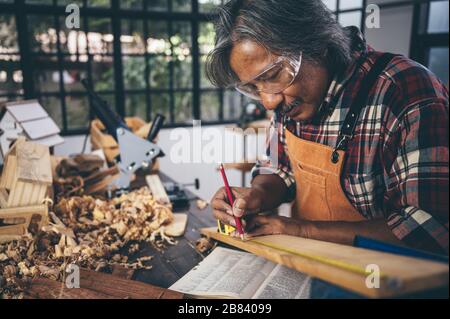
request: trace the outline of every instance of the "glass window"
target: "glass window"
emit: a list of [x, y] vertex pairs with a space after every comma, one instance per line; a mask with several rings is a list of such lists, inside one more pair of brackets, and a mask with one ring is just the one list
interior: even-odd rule
[[353, 12], [339, 13], [338, 20], [341, 25], [345, 27], [348, 26], [356, 26], [360, 28], [361, 24], [362, 15], [361, 11], [357, 11]]
[[158, 88], [160, 89], [165, 88], [169, 88], [169, 81], [170, 77], [169, 66], [169, 62], [170, 58], [165, 56], [156, 56], [150, 58], [150, 70], [149, 74], [150, 80], [150, 86], [153, 88]]
[[145, 54], [146, 50], [145, 39], [143, 29], [144, 24], [143, 20], [122, 20], [121, 27], [122, 27], [121, 40], [121, 48], [122, 54]]
[[58, 127], [63, 128], [62, 113], [61, 99], [59, 97], [55, 96], [41, 96], [38, 100], [43, 107], [58, 126]]
[[19, 51], [18, 45], [17, 30], [16, 23], [14, 15], [9, 15], [0, 14], [0, 53], [15, 53]]
[[339, 10], [347, 10], [351, 9], [362, 8], [363, 2], [362, 0], [340, 0], [339, 3]]
[[336, 11], [337, 9], [337, 4], [336, 0], [322, 0], [323, 3], [332, 11]]
[[91, 7], [110, 7], [110, 0], [87, 0], [87, 5]]
[[144, 120], [147, 120], [147, 113], [146, 108], [147, 110], [146, 95], [144, 94], [127, 94], [125, 100], [125, 105], [126, 115], [129, 116], [135, 116], [139, 117]]
[[146, 61], [144, 56], [123, 56], [123, 73], [125, 89], [146, 89], [145, 70]]
[[221, 0], [198, 0], [199, 6], [199, 11], [202, 12], [210, 12], [215, 9], [218, 5], [221, 5], [223, 1]]
[[151, 112], [152, 119], [157, 113], [164, 115], [166, 118], [166, 123], [169, 123], [170, 119], [170, 95], [166, 93], [154, 93], [156, 94], [151, 94], [151, 104], [152, 114]]
[[428, 30], [429, 33], [449, 33], [449, 1], [437, 1], [435, 2], [431, 2], [430, 4]]
[[183, 12], [187, 12], [191, 11], [191, 0], [172, 0], [172, 7], [173, 11]]
[[192, 93], [188, 92], [177, 92], [174, 94], [175, 100], [174, 98], [175, 103], [174, 116], [175, 116], [174, 121], [177, 123], [191, 123], [192, 119]]
[[449, 85], [449, 47], [435, 47], [430, 49], [429, 54], [429, 69], [439, 77], [444, 84], [448, 87]]
[[56, 55], [48, 55], [44, 56], [37, 56], [33, 58], [33, 62], [34, 68], [33, 67], [34, 82], [35, 90], [39, 93], [59, 93], [61, 88], [60, 87], [60, 74], [59, 69], [58, 60]]
[[123, 0], [119, 2], [121, 3], [120, 4], [121, 8], [128, 9], [142, 9], [143, 7], [143, 0]]
[[66, 103], [66, 108], [68, 129], [84, 129], [88, 128], [89, 124], [89, 102], [87, 96], [67, 96], [65, 101]]
[[147, 3], [147, 10], [152, 11], [167, 11], [168, 9], [168, 0], [145, 0]]
[[113, 45], [114, 37], [112, 33], [111, 18], [89, 18], [88, 21], [88, 41], [89, 53], [94, 55], [109, 54], [113, 54]]
[[201, 95], [201, 117], [203, 121], [218, 121], [219, 119], [220, 105], [220, 93], [216, 91], [213, 91], [209, 92], [203, 92]]

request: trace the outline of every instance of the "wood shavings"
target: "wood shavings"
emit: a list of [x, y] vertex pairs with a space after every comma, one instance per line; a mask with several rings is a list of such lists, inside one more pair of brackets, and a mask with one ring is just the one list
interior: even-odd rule
[[145, 187], [111, 200], [104, 200], [90, 196], [63, 198], [53, 207], [53, 212], [49, 213], [50, 223], [32, 238], [30, 233], [20, 239], [0, 246], [0, 297], [12, 298], [21, 297], [24, 288], [31, 279], [37, 276], [41, 276], [57, 280], [62, 280], [66, 264], [74, 263], [83, 268], [99, 271], [111, 272], [113, 267], [117, 265], [129, 269], [151, 269], [153, 266], [146, 264], [152, 260], [151, 256], [142, 257], [132, 260], [123, 254], [134, 255], [139, 249], [139, 242], [149, 242], [159, 249], [176, 243], [173, 239], [165, 234], [163, 226], [170, 223], [173, 219], [172, 211], [167, 207], [156, 202], [149, 190]]
[[209, 204], [208, 202], [204, 200], [198, 199], [196, 202], [196, 204], [198, 208], [198, 209], [203, 210], [207, 208]]
[[212, 240], [208, 238], [202, 237], [196, 241], [196, 250], [201, 253], [206, 253], [213, 249], [217, 244]]

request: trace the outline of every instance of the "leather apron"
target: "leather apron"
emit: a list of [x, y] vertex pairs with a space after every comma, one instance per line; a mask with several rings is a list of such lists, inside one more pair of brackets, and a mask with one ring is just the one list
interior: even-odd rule
[[292, 211], [292, 218], [315, 221], [343, 221], [354, 222], [366, 220], [349, 201], [342, 188], [341, 177], [345, 162], [346, 152], [348, 143], [352, 138], [360, 112], [365, 107], [370, 91], [383, 71], [394, 55], [390, 54], [385, 54], [379, 57], [363, 81], [356, 97], [350, 108], [339, 134], [335, 148], [299, 138], [286, 129], [286, 142], [292, 170], [296, 181], [296, 199]]

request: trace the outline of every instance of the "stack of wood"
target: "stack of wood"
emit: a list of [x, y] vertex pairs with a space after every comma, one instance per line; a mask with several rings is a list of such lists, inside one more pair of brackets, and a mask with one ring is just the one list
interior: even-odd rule
[[113, 180], [119, 173], [118, 167], [115, 165], [109, 168], [105, 168], [105, 161], [98, 156], [86, 154], [80, 154], [71, 158], [67, 158], [60, 161], [56, 168], [56, 177], [54, 185], [55, 191], [55, 196], [58, 202], [62, 197], [79, 196], [86, 194], [100, 194], [105, 192]]
[[6, 157], [3, 171], [0, 182], [0, 242], [12, 240], [17, 238], [32, 230], [37, 231], [48, 222], [48, 209], [46, 204], [44, 204], [44, 199], [49, 196], [52, 183], [52, 174], [49, 150], [48, 146], [41, 145], [31, 142], [26, 142], [24, 138], [19, 138], [9, 151]]

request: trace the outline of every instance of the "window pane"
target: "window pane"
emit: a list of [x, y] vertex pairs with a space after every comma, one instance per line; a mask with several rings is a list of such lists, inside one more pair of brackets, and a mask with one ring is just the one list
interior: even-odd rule
[[121, 46], [122, 54], [145, 54], [145, 42], [143, 28], [143, 20], [122, 20]]
[[363, 3], [363, 1], [361, 0], [340, 0], [339, 4], [340, 8], [340, 10], [345, 10], [350, 9], [361, 8]]
[[449, 85], [449, 48], [440, 47], [430, 48], [429, 57], [429, 69], [439, 77], [444, 84], [448, 87]]
[[13, 15], [3, 15], [3, 13], [0, 17], [0, 53], [15, 53], [19, 51], [18, 45], [17, 34], [17, 30], [15, 18]]
[[192, 120], [192, 93], [186, 93], [182, 92], [184, 93], [176, 93], [174, 94], [175, 102], [175, 107], [174, 111], [175, 119], [174, 119], [176, 123], [190, 123]]
[[57, 35], [53, 16], [43, 15], [29, 15], [28, 18], [29, 34], [30, 40], [30, 44], [32, 51], [37, 52], [53, 53], [57, 52]]
[[322, 0], [323, 3], [332, 11], [336, 11], [337, 9], [337, 5], [336, 0]]
[[174, 63], [174, 88], [192, 88], [193, 84], [192, 77], [192, 56], [185, 57], [181, 55], [176, 57]]
[[[86, 33], [82, 31], [74, 29], [67, 29], [65, 22], [65, 17], [60, 17], [60, 34], [61, 50], [65, 53], [78, 54], [87, 55], [87, 45], [88, 45]], [[82, 18], [80, 18], [80, 26], [83, 30], [84, 23]], [[84, 59], [87, 60], [87, 56], [85, 56]]]
[[147, 52], [151, 54], [162, 54], [171, 55], [171, 46], [169, 41], [168, 30], [168, 25], [166, 21], [148, 21], [149, 38], [147, 40]]
[[168, 58], [164, 56], [155, 56], [150, 58], [150, 86], [153, 88], [169, 88], [169, 67]]
[[147, 10], [152, 11], [167, 11], [168, 9], [168, 0], [144, 0], [147, 1]]
[[103, 57], [97, 56], [94, 60], [92, 64], [92, 74], [93, 82], [95, 90], [114, 90], [114, 75], [113, 62], [113, 58], [108, 56]]
[[151, 94], [152, 119], [153, 118], [154, 118], [157, 113], [164, 115], [166, 119], [165, 123], [169, 123], [170, 119], [170, 103], [169, 94], [163, 93], [159, 93], [155, 94]]
[[123, 73], [124, 79], [125, 89], [146, 89], [145, 72], [145, 57], [127, 56], [123, 56]]
[[191, 11], [191, 0], [172, 0], [172, 5], [173, 11], [176, 11], [187, 12]]
[[201, 95], [201, 117], [202, 121], [218, 121], [219, 119], [220, 101], [220, 96], [219, 92], [213, 91], [211, 92], [203, 92]]
[[87, 0], [87, 2], [88, 6], [93, 7], [110, 7], [110, 0]]
[[66, 96], [66, 107], [67, 121], [68, 129], [84, 129], [88, 128], [89, 124], [89, 102], [87, 96]]
[[206, 62], [207, 56], [201, 56], [200, 59], [200, 84], [201, 88], [210, 88], [214, 87], [209, 80], [206, 75]]
[[220, 0], [198, 0], [199, 4], [199, 8], [200, 12], [209, 12], [213, 10], [219, 5], [223, 2]]
[[360, 28], [362, 15], [361, 17], [361, 11], [357, 11], [355, 12], [341, 13], [339, 14], [339, 18], [338, 20], [340, 24], [344, 27], [349, 26], [356, 26]]
[[430, 5], [429, 17], [428, 32], [431, 33], [449, 33], [449, 1], [438, 1], [436, 2], [431, 2]]
[[214, 25], [211, 23], [200, 23], [199, 28], [199, 36], [198, 40], [200, 52], [202, 54], [207, 54], [214, 49], [215, 41], [215, 36]]
[[26, 3], [29, 4], [48, 5], [52, 5], [53, 4], [53, 0], [26, 0]]
[[36, 92], [53, 92], [55, 93], [60, 91], [60, 82], [59, 84], [60, 77], [57, 56], [53, 55], [54, 56], [39, 56], [34, 58], [33, 61], [34, 68], [33, 77], [34, 84]]
[[0, 55], [0, 95], [23, 94], [22, 87], [22, 82], [17, 72], [21, 72], [20, 67], [20, 57], [17, 55]]
[[113, 36], [111, 26], [111, 20], [108, 18], [89, 18], [88, 22], [89, 28], [88, 38], [89, 48], [89, 52], [92, 54], [113, 54]]
[[185, 55], [189, 55], [192, 45], [191, 38], [191, 23], [182, 21], [184, 22], [173, 22], [173, 34], [171, 38], [171, 42], [174, 47], [174, 54], [177, 55], [181, 53]]
[[146, 109], [146, 98], [145, 94], [127, 94], [126, 97], [125, 102], [125, 106], [126, 116], [136, 116], [146, 121], [147, 120]]
[[240, 118], [242, 111], [242, 106], [241, 98], [242, 100], [241, 94], [234, 90], [228, 90], [224, 92], [224, 120], [235, 120]]
[[142, 9], [143, 5], [143, 0], [125, 0], [127, 1], [122, 0], [120, 3], [121, 8], [130, 9]]
[[85, 90], [80, 81], [88, 77], [87, 70], [87, 62], [82, 62], [77, 60], [77, 56], [64, 56], [63, 73], [63, 77], [64, 85], [66, 92], [84, 92]]
[[83, 0], [57, 0], [57, 5], [63, 6], [67, 6], [69, 4], [76, 4], [81, 8], [83, 5]]
[[48, 113], [49, 115], [62, 130], [63, 126], [62, 117], [62, 112], [61, 101], [59, 97], [50, 96], [48, 97], [40, 97], [39, 99], [40, 103], [43, 107]]

